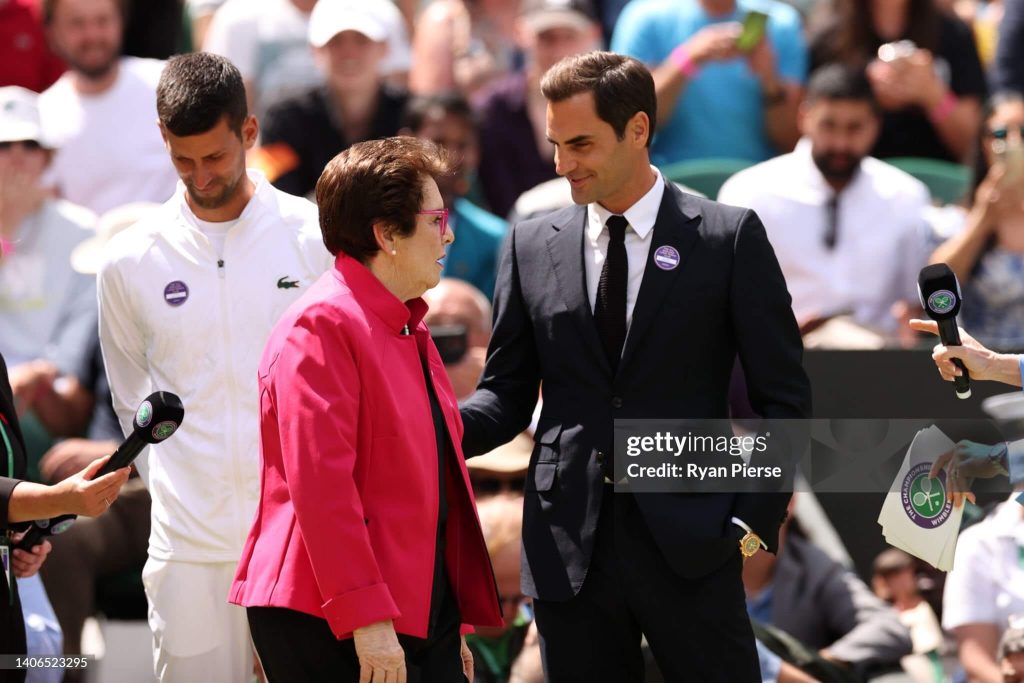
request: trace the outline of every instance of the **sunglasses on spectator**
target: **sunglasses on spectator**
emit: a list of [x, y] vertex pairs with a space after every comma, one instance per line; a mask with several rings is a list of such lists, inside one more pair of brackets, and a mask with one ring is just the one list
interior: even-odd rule
[[20, 145], [25, 149], [31, 151], [41, 150], [42, 146], [38, 141], [32, 140], [24, 140], [20, 141], [0, 141], [0, 151], [8, 151], [15, 145]]
[[448, 207], [443, 209], [431, 210], [425, 210], [417, 212], [417, 215], [424, 215], [437, 217], [439, 220], [437, 223], [439, 227], [439, 233], [442, 238], [446, 234], [448, 227], [449, 215], [449, 211]]
[[[997, 126], [987, 130], [988, 136], [998, 140], [1007, 140], [1011, 128], [1008, 126]], [[1024, 139], [1024, 124], [1018, 128], [1019, 135]]]

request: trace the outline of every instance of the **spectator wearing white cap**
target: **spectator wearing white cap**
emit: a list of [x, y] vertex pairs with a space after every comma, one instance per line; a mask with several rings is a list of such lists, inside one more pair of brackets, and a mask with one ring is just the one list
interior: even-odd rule
[[38, 105], [45, 143], [56, 149], [49, 175], [63, 197], [98, 214], [124, 204], [139, 201], [164, 202], [173, 192], [178, 178], [168, 159], [156, 123], [155, 88], [164, 64], [161, 60], [121, 57], [124, 4], [119, 0], [46, 0], [43, 4], [44, 19], [52, 46], [70, 69], [40, 96]]
[[[317, 69], [307, 41], [311, 15], [317, 0], [188, 0], [199, 23], [196, 47], [228, 57], [242, 72], [248, 95], [249, 110], [262, 119], [273, 104], [322, 83], [322, 73]], [[391, 0], [365, 0], [363, 7], [379, 14], [389, 28], [389, 55], [380, 65], [382, 75], [403, 82], [409, 69], [411, 57], [408, 34], [402, 13]]]
[[95, 217], [89, 211], [49, 196], [40, 181], [52, 157], [52, 150], [43, 147], [36, 93], [16, 86], [0, 87], [0, 264], [0, 350], [9, 365], [15, 399], [25, 407], [42, 387], [37, 373], [28, 373], [28, 363], [46, 356], [60, 365], [59, 351], [66, 346], [62, 336], [75, 332], [77, 321], [95, 314], [95, 293], [91, 278], [74, 273], [69, 264], [70, 251], [92, 234]]
[[326, 76], [325, 84], [271, 106], [263, 122], [262, 147], [256, 158], [268, 178], [279, 190], [302, 196], [312, 193], [323, 169], [333, 157], [356, 142], [392, 136], [398, 132], [407, 97], [406, 93], [387, 84], [380, 74], [380, 66], [388, 52], [389, 23], [377, 5], [381, 0], [333, 0], [317, 4], [310, 17], [308, 38], [318, 65]]

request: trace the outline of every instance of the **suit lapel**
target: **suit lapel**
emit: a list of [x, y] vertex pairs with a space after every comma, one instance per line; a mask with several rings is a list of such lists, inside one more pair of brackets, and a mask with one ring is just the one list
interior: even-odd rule
[[573, 211], [567, 220], [562, 220], [553, 226], [554, 230], [547, 240], [547, 245], [558, 290], [557, 296], [561, 296], [571, 316], [579, 328], [584, 348], [590, 351], [606, 374], [611, 375], [611, 368], [605, 355], [598, 335], [586, 288], [586, 273], [583, 262], [583, 240], [587, 217], [587, 208], [582, 206]]
[[[667, 184], [652, 235], [653, 242], [650, 247], [640, 288], [634, 308], [622, 359], [619, 365], [620, 372], [627, 366], [637, 346], [652, 324], [661, 314], [661, 308], [665, 298], [680, 274], [686, 268], [688, 259], [698, 238], [697, 223], [700, 217], [696, 210], [682, 207], [685, 197], [671, 182]], [[678, 265], [670, 270], [664, 270], [655, 263], [654, 257], [661, 247], [673, 248], [678, 254]]]

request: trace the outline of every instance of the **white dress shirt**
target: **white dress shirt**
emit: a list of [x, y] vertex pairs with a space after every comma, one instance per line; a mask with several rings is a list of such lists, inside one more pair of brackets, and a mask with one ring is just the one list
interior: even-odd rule
[[[625, 238], [625, 245], [628, 267], [627, 294], [627, 330], [630, 323], [642, 280], [652, 241], [651, 237], [665, 190], [664, 180], [657, 168], [651, 167], [657, 177], [652, 188], [623, 214], [628, 222]], [[605, 224], [613, 214], [598, 203], [590, 203], [588, 207], [588, 221], [584, 244], [584, 259], [587, 289], [591, 311], [595, 306], [600, 275], [607, 255], [609, 232]]]
[[831, 250], [823, 242], [827, 226], [827, 205], [834, 192], [812, 160], [810, 140], [802, 138], [794, 151], [738, 172], [724, 184], [717, 199], [722, 203], [753, 209], [762, 220], [786, 280], [796, 318], [801, 324], [811, 319], [850, 314], [856, 323], [886, 333], [895, 333], [897, 322], [890, 312], [891, 305], [900, 300], [916, 300], [916, 277], [927, 259], [924, 212], [929, 203], [928, 188], [908, 174], [871, 156], [863, 159], [853, 179], [838, 197], [837, 241]]

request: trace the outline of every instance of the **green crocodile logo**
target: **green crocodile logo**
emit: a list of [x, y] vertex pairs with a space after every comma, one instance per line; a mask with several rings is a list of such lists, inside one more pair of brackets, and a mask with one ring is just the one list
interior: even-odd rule
[[298, 280], [288, 280], [288, 276], [282, 276], [277, 282], [277, 287], [280, 289], [286, 289], [297, 288], [300, 286]]

